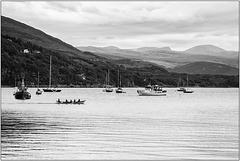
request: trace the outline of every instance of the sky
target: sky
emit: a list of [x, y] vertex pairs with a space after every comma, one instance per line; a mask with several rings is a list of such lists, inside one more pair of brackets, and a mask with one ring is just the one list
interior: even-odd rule
[[116, 46], [124, 49], [144, 47], [169, 47], [173, 50], [179, 51], [183, 51], [189, 48], [199, 45], [210, 44], [215, 45], [224, 49], [238, 51], [239, 49], [239, 16], [238, 1], [199, 1], [195, 2], [191, 1], [54, 1], [50, 2], [44, 1], [2, 1], [2, 15], [21, 22], [41, 30], [46, 33], [72, 45], [76, 47], [81, 46], [95, 46], [99, 47], [110, 46]]

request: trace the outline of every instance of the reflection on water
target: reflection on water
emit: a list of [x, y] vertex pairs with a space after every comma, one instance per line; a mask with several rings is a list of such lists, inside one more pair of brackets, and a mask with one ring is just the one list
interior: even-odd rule
[[[20, 101], [13, 98], [12, 93], [13, 89], [2, 89], [2, 118], [1, 122], [2, 154], [2, 159], [116, 159], [194, 159], [238, 159], [238, 89], [205, 89], [197, 88], [194, 94], [189, 95], [177, 92], [173, 89], [168, 89], [168, 95], [165, 97], [142, 97], [138, 96], [135, 89], [126, 89], [126, 94], [103, 93], [101, 89], [65, 89], [60, 93], [44, 93], [40, 96], [33, 95], [31, 100]], [[55, 104], [56, 98], [67, 99], [77, 99], [76, 96], [80, 97], [87, 100], [85, 105], [61, 105]], [[32, 93], [36, 89], [29, 89]]]

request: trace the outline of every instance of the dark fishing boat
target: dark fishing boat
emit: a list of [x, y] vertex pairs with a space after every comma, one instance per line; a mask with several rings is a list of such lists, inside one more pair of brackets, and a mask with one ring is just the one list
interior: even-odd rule
[[16, 100], [17, 99], [23, 99], [21, 100], [30, 99], [31, 98], [31, 94], [27, 91], [27, 87], [25, 87], [24, 83], [24, 79], [22, 78], [21, 86], [20, 86], [14, 94]]
[[49, 80], [49, 87], [48, 88], [44, 88], [43, 91], [46, 92], [61, 92], [61, 90], [60, 89], [52, 88], [51, 87], [51, 66], [52, 56], [50, 56], [50, 68], [49, 77], [50, 75]]

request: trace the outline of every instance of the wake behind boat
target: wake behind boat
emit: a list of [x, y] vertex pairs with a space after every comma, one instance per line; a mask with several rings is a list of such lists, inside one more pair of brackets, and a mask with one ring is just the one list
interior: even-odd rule
[[166, 96], [166, 92], [168, 91], [161, 89], [163, 88], [157, 85], [152, 85], [154, 86], [149, 85], [145, 87], [145, 90], [137, 90], [137, 92], [139, 95], [140, 96]]

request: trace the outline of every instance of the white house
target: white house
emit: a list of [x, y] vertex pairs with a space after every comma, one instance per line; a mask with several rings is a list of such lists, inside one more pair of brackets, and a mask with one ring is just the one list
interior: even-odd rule
[[28, 49], [24, 49], [23, 53], [24, 52], [25, 53], [29, 53], [29, 50]]

